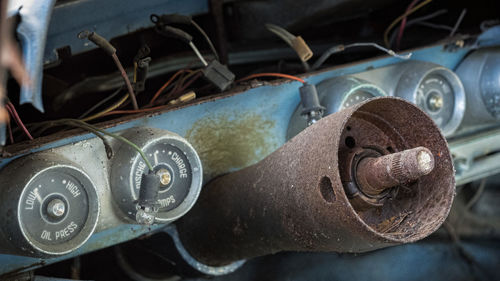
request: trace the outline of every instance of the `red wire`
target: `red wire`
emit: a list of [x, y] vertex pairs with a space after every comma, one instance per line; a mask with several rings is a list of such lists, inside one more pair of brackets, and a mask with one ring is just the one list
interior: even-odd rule
[[6, 107], [9, 111], [11, 114], [11, 115], [18, 125], [24, 132], [29, 139], [32, 140], [33, 140], [33, 138], [19, 116], [14, 106], [11, 102], [6, 103]]
[[[405, 27], [406, 27], [407, 17], [404, 17], [401, 22], [396, 42], [396, 48], [399, 49], [400, 43], [402, 39]], [[420, 0], [413, 0], [407, 8], [406, 13], [412, 9], [418, 2]]]
[[7, 122], [7, 124], [9, 135], [9, 137], [12, 145], [14, 142], [14, 140], [12, 130], [11, 123], [9, 119]]
[[271, 76], [272, 77], [276, 77], [285, 78], [293, 80], [298, 81], [305, 84], [307, 82], [301, 78], [292, 75], [277, 73], [259, 73], [257, 74], [253, 74], [238, 80], [235, 82], [239, 82], [249, 80], [254, 78], [263, 77], [267, 77]]

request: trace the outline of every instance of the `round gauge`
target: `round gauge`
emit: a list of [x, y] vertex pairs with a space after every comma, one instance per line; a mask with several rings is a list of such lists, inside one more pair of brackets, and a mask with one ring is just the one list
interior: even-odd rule
[[449, 122], [453, 115], [453, 107], [444, 105], [456, 103], [452, 86], [444, 76], [437, 74], [431, 74], [424, 78], [418, 87], [416, 99], [416, 104], [432, 117], [438, 126], [439, 127], [443, 127]]
[[4, 229], [9, 237], [19, 231], [23, 238], [21, 249], [25, 249], [24, 244], [28, 245], [34, 255], [59, 255], [68, 253], [80, 247], [92, 234], [97, 223], [99, 208], [96, 190], [90, 178], [78, 167], [53, 155], [44, 155], [43, 158], [39, 156], [11, 164], [1, 173], [2, 180], [9, 182], [6, 186], [11, 186], [10, 191], [3, 195], [2, 202], [10, 202], [11, 206], [15, 204], [17, 223], [13, 220]]
[[371, 92], [361, 89], [362, 90], [357, 90], [346, 96], [340, 107], [340, 111], [341, 110], [364, 101], [375, 97], [379, 95], [375, 95]]
[[477, 125], [483, 125], [489, 123], [498, 122], [500, 119], [500, 48], [496, 47], [479, 49], [468, 56], [462, 61], [456, 71], [457, 74], [463, 83], [466, 93], [467, 108], [466, 109], [466, 118], [464, 118], [463, 127], [470, 127], [474, 129]]
[[[156, 216], [156, 222], [162, 223], [171, 221], [181, 216], [190, 209], [196, 200], [201, 189], [202, 176], [201, 163], [195, 151], [187, 141], [177, 135], [164, 130], [141, 128], [128, 131], [123, 135], [141, 147], [160, 179], [161, 184], [158, 196], [159, 211]], [[121, 209], [128, 217], [135, 220], [136, 212], [136, 203], [138, 199], [143, 174], [147, 173], [147, 165], [139, 154], [128, 146], [124, 145], [120, 148], [114, 161], [111, 176], [113, 196]]]
[[338, 77], [326, 80], [318, 84], [317, 88], [321, 103], [326, 109], [325, 114], [331, 114], [346, 108], [362, 102], [368, 99], [381, 96], [386, 96], [386, 92], [379, 87], [364, 80], [350, 76], [345, 76], [343, 77]]
[[395, 95], [414, 103], [431, 117], [441, 130], [445, 136], [449, 136], [453, 134], [460, 124], [463, 118], [465, 109], [465, 92], [461, 82], [457, 75], [445, 68], [431, 63], [419, 62], [402, 63], [403, 70], [395, 91]]
[[[325, 116], [362, 102], [371, 98], [388, 95], [381, 88], [364, 80], [350, 76], [343, 76], [329, 79], [323, 81], [317, 85], [317, 90], [321, 105], [325, 107]], [[307, 127], [307, 122], [301, 115], [302, 107], [300, 104], [293, 114], [289, 126], [287, 136], [289, 140]]]

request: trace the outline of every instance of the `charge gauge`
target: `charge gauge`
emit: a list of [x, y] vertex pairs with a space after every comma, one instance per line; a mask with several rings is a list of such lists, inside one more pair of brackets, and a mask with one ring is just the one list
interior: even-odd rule
[[402, 63], [399, 67], [398, 71], [401, 75], [398, 81], [394, 95], [414, 103], [431, 117], [441, 130], [445, 136], [452, 135], [456, 130], [460, 124], [463, 118], [465, 109], [465, 93], [463, 85], [457, 75], [450, 70], [444, 67], [430, 63], [414, 61], [415, 62]]
[[[321, 104], [325, 109], [325, 116], [336, 112], [375, 97], [386, 96], [386, 92], [375, 84], [366, 81], [352, 76], [342, 76], [325, 80], [317, 85], [318, 96]], [[287, 135], [288, 139], [290, 139], [307, 127], [307, 122], [301, 115], [302, 107], [300, 104], [291, 118]]]
[[38, 257], [67, 254], [75, 250], [85, 243], [92, 234], [97, 224], [99, 212], [99, 203], [97, 194], [94, 184], [87, 174], [76, 164], [64, 159], [60, 156], [48, 153], [43, 153], [22, 158], [11, 163], [0, 172], [1, 191], [0, 195], [2, 220], [1, 218], [0, 252], [18, 255]]
[[[194, 148], [183, 138], [171, 132], [163, 130], [150, 128], [132, 128], [122, 135], [137, 145], [141, 148], [152, 165], [156, 174], [160, 176], [160, 187], [158, 195], [158, 202], [159, 209], [155, 219], [155, 223], [165, 223], [170, 222], [184, 215], [195, 203], [201, 190], [202, 178], [202, 171], [201, 162]], [[137, 151], [124, 144], [118, 150], [112, 164], [111, 179], [111, 186], [114, 199], [124, 216], [135, 222], [136, 216], [136, 206], [141, 185], [142, 175], [148, 172], [148, 167]]]

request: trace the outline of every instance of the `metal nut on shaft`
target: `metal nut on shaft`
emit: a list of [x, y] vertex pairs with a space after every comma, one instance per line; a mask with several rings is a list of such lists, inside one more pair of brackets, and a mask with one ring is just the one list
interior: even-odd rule
[[356, 178], [359, 186], [366, 195], [375, 196], [387, 189], [398, 185], [411, 183], [421, 177], [430, 173], [434, 168], [434, 157], [430, 150], [424, 147], [419, 147], [390, 154], [375, 158], [368, 158], [361, 160], [357, 168]]

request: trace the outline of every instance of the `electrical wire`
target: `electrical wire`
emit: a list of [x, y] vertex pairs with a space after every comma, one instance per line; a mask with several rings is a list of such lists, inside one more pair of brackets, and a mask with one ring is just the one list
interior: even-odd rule
[[78, 119], [82, 119], [89, 115], [92, 112], [101, 106], [117, 96], [123, 90], [123, 86], [119, 88], [114, 92], [105, 98], [100, 101], [78, 117]]
[[11, 123], [10, 119], [6, 121], [9, 135], [9, 138], [12, 145], [14, 143], [14, 139], [13, 136]]
[[364, 42], [360, 43], [354, 43], [346, 45], [337, 45], [332, 47], [322, 54], [313, 65], [311, 70], [316, 70], [332, 55], [343, 51], [346, 49], [354, 47], [367, 47], [365, 46], [373, 47], [382, 51], [392, 56], [400, 59], [407, 60], [412, 57], [412, 53], [408, 53], [403, 55], [398, 54], [394, 51], [390, 49], [385, 48], [378, 44], [371, 42]]
[[294, 44], [294, 40], [296, 43], [299, 38], [289, 32], [285, 29], [279, 26], [272, 24], [265, 24], [266, 28], [273, 33], [279, 37], [293, 49], [299, 57], [304, 68], [307, 73], [310, 69], [310, 65], [307, 62], [313, 55], [311, 51], [305, 42], [301, 37], [300, 40], [300, 48], [296, 48], [298, 47]]
[[292, 42], [295, 38], [296, 36], [292, 34], [285, 29], [273, 24], [265, 24], [265, 26], [269, 31], [273, 33], [279, 37], [289, 45], [292, 46]]
[[70, 122], [72, 126], [80, 128], [86, 130], [100, 138], [104, 145], [106, 154], [108, 159], [111, 159], [113, 155], [113, 151], [111, 146], [106, 138], [97, 130], [93, 127], [89, 125], [89, 126], [84, 125], [79, 123], [74, 122]]
[[138, 63], [135, 61], [134, 60], [133, 67], [134, 67], [133, 70], [133, 81], [134, 85], [136, 84], [137, 80], [137, 75]]
[[463, 9], [460, 15], [451, 32], [449, 35], [449, 37], [453, 37], [458, 29], [465, 16], [466, 12], [467, 14], [467, 9]]
[[106, 113], [114, 110], [121, 106], [129, 97], [128, 93], [119, 100], [110, 106], [100, 112], [86, 118], [82, 119], [82, 121], [87, 122], [98, 118], [102, 116]]
[[202, 74], [200, 69], [191, 73], [190, 73], [181, 79], [177, 84], [161, 101], [161, 103], [165, 103], [175, 98], [180, 95], [193, 83], [200, 78]]
[[[444, 14], [448, 12], [448, 10], [446, 9], [442, 9], [427, 15], [409, 20], [407, 22], [405, 26], [405, 30], [414, 25], [420, 24], [421, 23], [425, 24], [425, 21], [429, 20]], [[397, 30], [395, 30], [391, 33], [390, 40], [390, 45], [392, 46], [398, 35], [399, 35]], [[450, 26], [450, 30], [452, 29]]]
[[219, 56], [214, 45], [209, 37], [206, 33], [195, 21], [191, 19], [191, 23], [202, 35], [205, 39], [213, 53], [217, 61], [218, 60], [219, 62]]
[[[53, 121], [42, 122], [54, 126], [67, 126], [69, 123], [72, 126], [86, 129], [86, 130], [90, 131], [102, 139], [105, 138], [101, 135], [106, 135], [113, 138], [118, 140], [128, 145], [138, 152], [145, 162], [148, 167], [150, 171], [153, 171], [153, 166], [147, 158], [142, 149], [135, 144], [129, 140], [119, 135], [113, 133], [107, 132], [107, 131], [87, 123], [81, 120], [75, 119], [62, 119]], [[111, 146], [108, 147], [111, 148]]]
[[[400, 26], [396, 43], [396, 47], [399, 51], [400, 45], [400, 43], [403, 36], [404, 31], [406, 26], [407, 20], [407, 16], [405, 16], [401, 21], [401, 22]], [[408, 7], [407, 6], [406, 12], [410, 11], [420, 0], [413, 0]], [[391, 44], [390, 46], [392, 46]]]
[[208, 64], [198, 49], [192, 41], [189, 41], [189, 45], [195, 53], [196, 55], [205, 67], [209, 65]]
[[419, 22], [415, 24], [431, 28], [444, 30], [448, 31], [452, 31], [453, 29], [453, 27], [445, 25], [438, 24], [434, 24], [429, 22]]
[[130, 99], [132, 103], [134, 109], [138, 109], [138, 106], [134, 91], [131, 83], [120, 61], [115, 52], [115, 54], [111, 55], [115, 63], [118, 68], [127, 88]]
[[409, 16], [423, 7], [433, 1], [434, 0], [425, 0], [425, 1], [419, 4], [413, 8], [397, 18], [388, 26], [384, 33], [384, 42], [387, 48], [390, 48], [389, 35], [390, 31], [405, 17]]
[[[160, 110], [162, 110], [173, 106], [170, 104], [165, 104], [167, 105], [162, 105], [154, 107], [144, 108], [137, 110], [117, 110], [108, 112], [102, 115], [102, 116], [106, 116], [124, 114], [130, 114], [145, 113]], [[201, 75], [200, 70], [197, 74], [196, 71], [194, 71], [190, 73], [184, 78], [189, 78], [189, 76], [194, 74], [194, 77], [193, 77], [184, 85], [182, 87], [179, 91], [176, 91], [176, 89], [174, 89], [169, 93], [166, 95], [164, 99], [168, 99], [168, 97], [172, 95], [176, 92], [181, 92], [185, 90], [192, 83], [198, 79]], [[183, 83], [181, 80], [179, 83]]]
[[159, 88], [157, 92], [155, 93], [153, 97], [150, 101], [149, 104], [154, 104], [154, 103], [161, 94], [173, 81], [176, 78], [181, 74], [192, 71], [190, 70], [184, 69], [182, 69], [178, 71], [173, 75], [171, 77], [163, 86]]
[[485, 189], [487, 181], [486, 178], [482, 179], [473, 197], [469, 200], [465, 206], [465, 210], [468, 210], [477, 203], [478, 199], [479, 200]]
[[108, 112], [102, 115], [102, 116], [106, 116], [124, 114], [128, 114], [145, 113], [159, 110], [167, 108], [171, 106], [172, 105], [162, 105], [160, 106], [152, 107], [148, 108], [144, 108], [136, 110], [117, 110]]
[[13, 104], [10, 101], [6, 103], [5, 106], [14, 120], [17, 124], [23, 131], [27, 137], [31, 140], [33, 140], [33, 138], [32, 136], [22, 121], [17, 112]]
[[111, 56], [123, 79], [127, 88], [134, 109], [138, 109], [138, 106], [135, 94], [131, 83], [129, 78], [124, 69], [119, 59], [116, 54], [116, 48], [107, 40], [103, 37], [96, 33], [86, 30], [79, 32], [77, 37], [81, 39], [86, 39], [92, 42], [106, 53]]
[[302, 83], [304, 84], [307, 82], [301, 78], [291, 75], [279, 73], [258, 73], [256, 74], [252, 74], [236, 81], [237, 82], [247, 81], [248, 80], [261, 77], [277, 77], [284, 78], [297, 81]]

